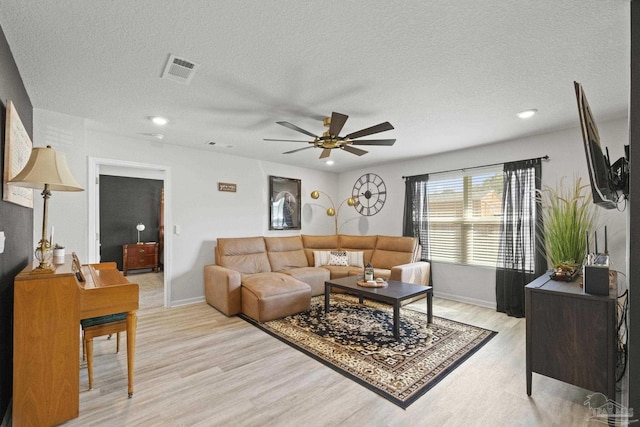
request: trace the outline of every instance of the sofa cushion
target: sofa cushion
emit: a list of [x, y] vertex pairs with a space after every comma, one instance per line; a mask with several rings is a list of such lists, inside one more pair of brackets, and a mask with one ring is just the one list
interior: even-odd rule
[[371, 263], [374, 268], [389, 269], [395, 266], [412, 262], [417, 245], [417, 239], [413, 237], [378, 236], [376, 247], [371, 259]]
[[244, 274], [252, 274], [272, 271], [267, 255], [265, 243], [263, 237], [247, 237], [245, 238], [218, 238], [216, 249], [216, 261], [218, 265], [232, 269]]
[[300, 236], [293, 236], [289, 237], [264, 237], [268, 257], [272, 271], [280, 271], [286, 269], [305, 267], [309, 266], [307, 258], [302, 244], [302, 240]]
[[363, 260], [364, 264], [371, 262], [371, 257], [376, 247], [377, 235], [369, 236], [360, 236], [339, 234], [338, 248], [342, 250], [353, 251], [363, 251]]
[[348, 265], [351, 266], [359, 267], [364, 268], [364, 252], [362, 251], [346, 251], [346, 252], [348, 259]]
[[311, 287], [311, 296], [324, 295], [324, 282], [331, 279], [329, 270], [325, 268], [315, 267], [301, 267], [303, 268], [298, 268], [282, 270], [281, 273], [287, 274], [305, 283]]
[[303, 242], [303, 244], [308, 261], [309, 266], [315, 265], [313, 254], [313, 250], [324, 250], [326, 251], [338, 249], [338, 235], [301, 235]]
[[336, 250], [334, 251], [330, 251], [330, 256], [329, 260], [328, 265], [337, 266], [348, 266], [349, 264], [349, 259], [348, 259], [346, 251], [340, 251]]
[[[345, 252], [347, 259], [347, 263], [342, 265], [346, 265], [354, 267], [359, 267], [364, 268], [364, 264], [363, 260], [364, 252], [362, 251], [340, 251]], [[336, 251], [313, 251], [314, 266], [318, 267], [330, 265], [339, 265], [341, 264], [331, 264], [330, 261], [331, 253]]]
[[320, 267], [324, 265], [328, 265], [331, 253], [331, 251], [313, 251], [314, 268], [315, 267]]
[[363, 274], [363, 270], [358, 269], [354, 269], [354, 267], [350, 266], [335, 266], [325, 265], [323, 268], [327, 269], [330, 273], [331, 279], [343, 278], [352, 275]]

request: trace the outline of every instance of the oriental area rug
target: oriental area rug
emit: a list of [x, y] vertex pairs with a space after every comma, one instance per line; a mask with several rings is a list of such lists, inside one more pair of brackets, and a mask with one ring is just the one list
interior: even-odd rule
[[261, 329], [405, 409], [489, 341], [497, 332], [433, 316], [433, 323], [429, 325], [425, 313], [401, 307], [400, 318], [400, 339], [396, 342], [393, 337], [393, 310], [391, 306], [367, 300], [361, 306], [356, 297], [345, 294], [331, 294], [329, 315], [324, 314], [324, 296], [312, 297], [310, 310], [280, 319], [259, 324], [243, 315], [241, 317]]

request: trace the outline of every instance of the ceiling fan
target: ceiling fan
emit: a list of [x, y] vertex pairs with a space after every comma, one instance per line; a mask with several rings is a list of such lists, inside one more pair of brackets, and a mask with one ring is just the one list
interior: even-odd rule
[[360, 156], [365, 155], [367, 151], [352, 146], [355, 145], [390, 146], [395, 143], [396, 139], [358, 140], [358, 138], [394, 129], [390, 123], [386, 122], [342, 136], [338, 136], [349, 116], [334, 111], [331, 116], [324, 119], [323, 122], [324, 126], [330, 128], [321, 135], [323, 136], [318, 136], [291, 123], [284, 121], [276, 122], [280, 125], [312, 137], [314, 141], [301, 140], [263, 139], [267, 141], [305, 142], [311, 145], [309, 146], [285, 152], [282, 154], [289, 154], [315, 147], [323, 149], [319, 159], [327, 158], [331, 154], [331, 150], [338, 148]]

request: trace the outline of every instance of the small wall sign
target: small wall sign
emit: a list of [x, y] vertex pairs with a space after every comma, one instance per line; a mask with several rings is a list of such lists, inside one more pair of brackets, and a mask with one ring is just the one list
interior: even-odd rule
[[218, 182], [218, 191], [231, 192], [236, 192], [236, 184], [234, 183], [228, 183]]

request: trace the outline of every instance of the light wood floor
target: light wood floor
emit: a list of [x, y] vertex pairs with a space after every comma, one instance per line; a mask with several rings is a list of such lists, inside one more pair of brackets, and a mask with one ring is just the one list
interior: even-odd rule
[[[80, 366], [80, 416], [64, 426], [391, 426], [577, 426], [586, 424], [588, 410], [583, 404], [589, 391], [534, 374], [532, 398], [527, 397], [525, 385], [525, 320], [510, 318], [489, 309], [442, 299], [435, 297], [433, 314], [498, 331], [497, 336], [438, 384], [405, 410], [398, 407], [372, 392], [236, 317], [228, 318], [205, 303], [173, 308], [147, 307], [139, 311], [135, 376], [135, 393], [132, 399], [127, 399], [127, 378], [125, 336], [121, 352], [115, 355], [115, 342], [100, 338], [95, 343], [94, 390], [88, 390], [86, 366]], [[412, 306], [424, 311], [424, 301], [417, 301]]]

